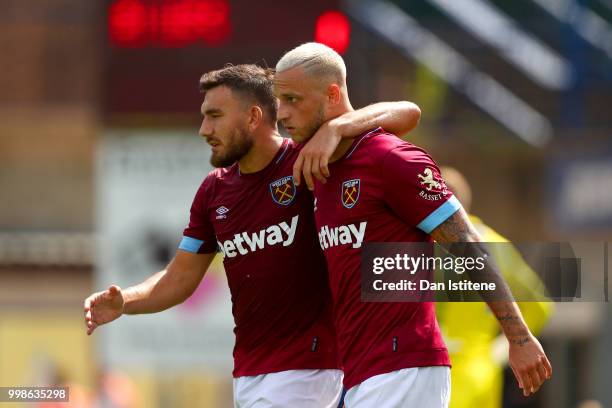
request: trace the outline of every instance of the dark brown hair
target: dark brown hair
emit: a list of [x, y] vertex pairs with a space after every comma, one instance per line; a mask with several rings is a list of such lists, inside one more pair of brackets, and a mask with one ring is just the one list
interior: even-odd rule
[[225, 86], [236, 92], [253, 99], [271, 119], [272, 123], [276, 123], [277, 117], [277, 100], [273, 92], [273, 78], [274, 70], [268, 68], [264, 68], [253, 64], [243, 64], [239, 65], [228, 65], [221, 69], [205, 73], [201, 78], [199, 84], [200, 91], [204, 93], [209, 90], [218, 86]]

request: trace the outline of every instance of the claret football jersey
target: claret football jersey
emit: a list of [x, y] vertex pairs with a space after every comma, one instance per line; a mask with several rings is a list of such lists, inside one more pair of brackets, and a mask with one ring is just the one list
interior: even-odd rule
[[248, 376], [294, 369], [314, 369], [339, 368], [332, 314], [331, 296], [327, 280], [327, 270], [324, 256], [318, 244], [313, 215], [313, 196], [302, 184], [297, 188], [293, 181], [292, 168], [301, 147], [285, 138], [275, 157], [264, 169], [255, 173], [241, 174], [238, 164], [222, 169], [216, 169], [207, 176], [198, 191], [192, 204], [190, 220], [179, 249], [197, 253], [212, 253], [218, 248], [222, 255], [232, 299], [232, 310], [235, 322], [234, 377]]
[[320, 244], [327, 259], [330, 283], [335, 309], [335, 318], [339, 351], [345, 375], [344, 380], [345, 387], [349, 388], [372, 376], [410, 367], [450, 365], [449, 357], [436, 320], [433, 303], [361, 302], [361, 280], [360, 269], [362, 245], [367, 242], [428, 242], [432, 240], [429, 233], [459, 209], [461, 205], [444, 184], [437, 165], [425, 151], [378, 128], [357, 138], [344, 156], [329, 166], [331, 175], [325, 184], [316, 182], [314, 194], [316, 199], [315, 216]]

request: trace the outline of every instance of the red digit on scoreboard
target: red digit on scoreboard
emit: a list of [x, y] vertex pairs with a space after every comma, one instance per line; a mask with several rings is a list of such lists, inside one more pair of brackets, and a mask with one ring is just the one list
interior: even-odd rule
[[171, 48], [202, 44], [214, 46], [223, 44], [230, 39], [231, 31], [230, 7], [227, 0], [164, 0], [155, 2], [140, 0], [117, 0], [110, 5], [108, 17], [108, 32], [112, 45], [122, 48], [163, 47]]

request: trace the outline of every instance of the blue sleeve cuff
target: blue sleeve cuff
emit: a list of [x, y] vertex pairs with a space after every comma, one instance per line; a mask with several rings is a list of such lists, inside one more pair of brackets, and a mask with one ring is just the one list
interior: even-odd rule
[[189, 237], [185, 236], [183, 236], [181, 243], [180, 243], [178, 248], [185, 251], [193, 253], [198, 253], [201, 247], [204, 243], [204, 241]]
[[444, 203], [430, 214], [416, 226], [424, 232], [429, 234], [436, 228], [445, 221], [458, 210], [462, 207], [461, 203], [457, 199], [454, 195]]

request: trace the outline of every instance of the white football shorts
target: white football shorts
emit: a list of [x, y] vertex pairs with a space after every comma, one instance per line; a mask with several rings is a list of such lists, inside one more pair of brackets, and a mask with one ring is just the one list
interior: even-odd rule
[[418, 367], [399, 370], [371, 377], [347, 391], [344, 400], [345, 408], [448, 408], [450, 399], [450, 368], [445, 366], [434, 366], [432, 367]]
[[291, 370], [254, 376], [246, 376], [234, 378], [233, 382], [234, 392], [234, 408], [337, 408], [341, 396], [343, 375], [342, 371], [333, 369], [319, 369], [317, 370]]

